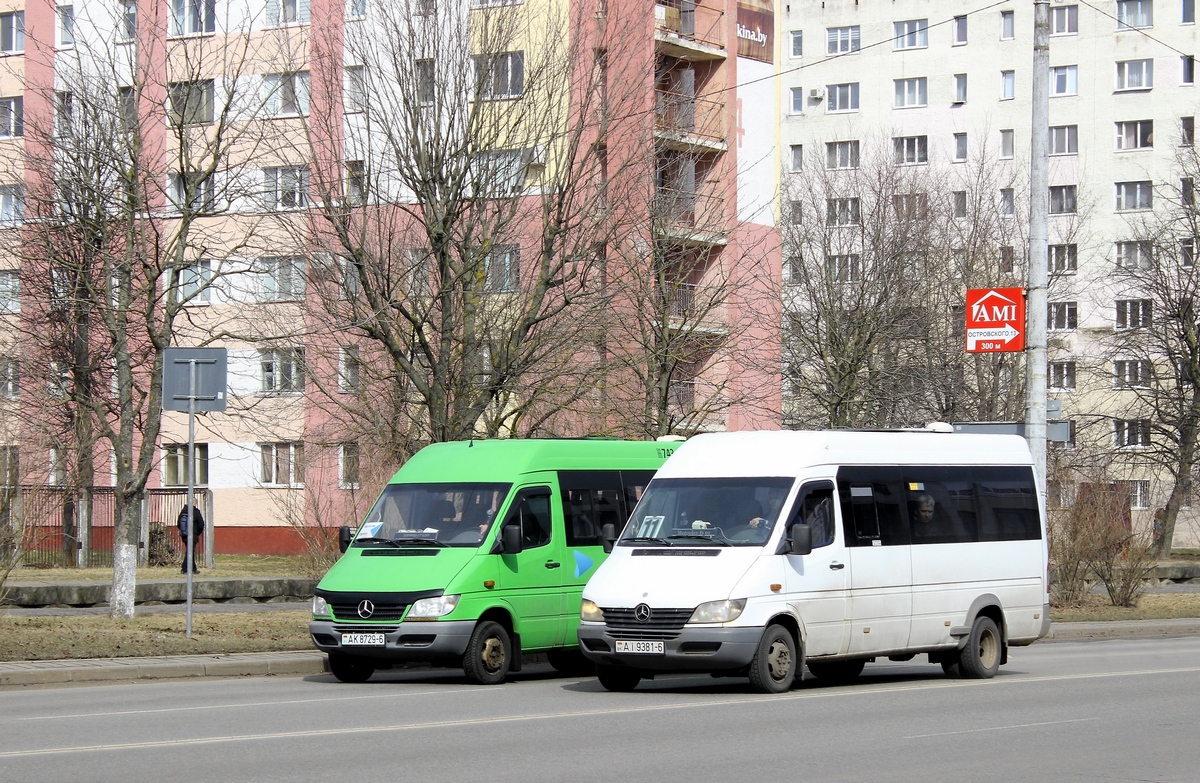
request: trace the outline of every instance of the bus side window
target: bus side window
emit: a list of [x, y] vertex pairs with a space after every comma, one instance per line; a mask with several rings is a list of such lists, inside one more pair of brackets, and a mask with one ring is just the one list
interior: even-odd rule
[[830, 486], [808, 490], [794, 512], [790, 526], [796, 524], [808, 524], [812, 531], [812, 547], [815, 549], [833, 544], [836, 534], [833, 509], [833, 491]]
[[621, 474], [617, 471], [558, 471], [562, 499], [566, 538], [568, 546], [600, 546], [600, 535], [604, 524], [613, 524], [619, 534], [626, 517], [621, 508]]
[[906, 545], [910, 542], [907, 521], [903, 506], [900, 468], [885, 466], [852, 466], [839, 469], [837, 476], [847, 546], [882, 546]]

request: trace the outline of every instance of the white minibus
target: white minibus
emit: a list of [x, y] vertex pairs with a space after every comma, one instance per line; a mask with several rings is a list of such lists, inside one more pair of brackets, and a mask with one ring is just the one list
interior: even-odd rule
[[947, 432], [775, 431], [701, 434], [683, 443], [657, 472], [609, 556], [584, 588], [578, 636], [583, 653], [596, 663], [600, 682], [608, 690], [629, 690], [660, 672], [698, 672], [747, 677], [757, 692], [784, 692], [801, 679], [804, 664], [817, 679], [844, 683], [858, 676], [865, 664], [881, 657], [902, 661], [922, 653], [952, 676], [989, 678], [1007, 661], [1008, 647], [1030, 644], [1049, 633], [1048, 557], [1045, 520], [1027, 443], [1018, 436], [956, 434]]

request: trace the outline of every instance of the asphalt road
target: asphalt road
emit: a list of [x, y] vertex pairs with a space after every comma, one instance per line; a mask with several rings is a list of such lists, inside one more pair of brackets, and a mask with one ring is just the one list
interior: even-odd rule
[[952, 680], [921, 660], [871, 665], [852, 686], [823, 687], [812, 681], [784, 696], [751, 695], [744, 680], [689, 677], [660, 678], [628, 694], [606, 693], [594, 679], [557, 678], [543, 666], [532, 667], [501, 687], [474, 687], [452, 672], [380, 673], [364, 685], [337, 684], [330, 676], [218, 679], [15, 689], [0, 692], [0, 781], [188, 781], [566, 781], [844, 781], [857, 783], [963, 781], [1200, 782], [1200, 637], [1062, 642], [1015, 650], [1009, 664], [991, 681]]

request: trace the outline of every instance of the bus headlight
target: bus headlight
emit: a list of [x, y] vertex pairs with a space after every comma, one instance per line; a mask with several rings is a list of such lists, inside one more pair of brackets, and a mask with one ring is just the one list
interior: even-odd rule
[[454, 610], [460, 600], [460, 595], [446, 595], [420, 599], [413, 603], [405, 619], [420, 621], [434, 620], [448, 614]]
[[690, 624], [724, 623], [735, 621], [744, 609], [748, 599], [741, 599], [726, 600], [707, 602], [697, 606], [688, 622]]
[[600, 623], [604, 622], [603, 612], [595, 602], [587, 599], [583, 599], [581, 605], [580, 616], [582, 621]]
[[331, 614], [329, 606], [326, 600], [320, 596], [314, 595], [312, 602], [312, 613], [314, 617], [331, 617]]

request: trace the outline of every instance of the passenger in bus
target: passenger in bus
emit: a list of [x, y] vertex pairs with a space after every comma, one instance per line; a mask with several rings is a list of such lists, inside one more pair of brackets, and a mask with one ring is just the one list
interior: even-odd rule
[[955, 535], [951, 524], [943, 510], [939, 508], [937, 503], [933, 497], [927, 493], [923, 493], [917, 496], [916, 507], [916, 513], [913, 518], [913, 524], [914, 538], [929, 541], [950, 540]]

